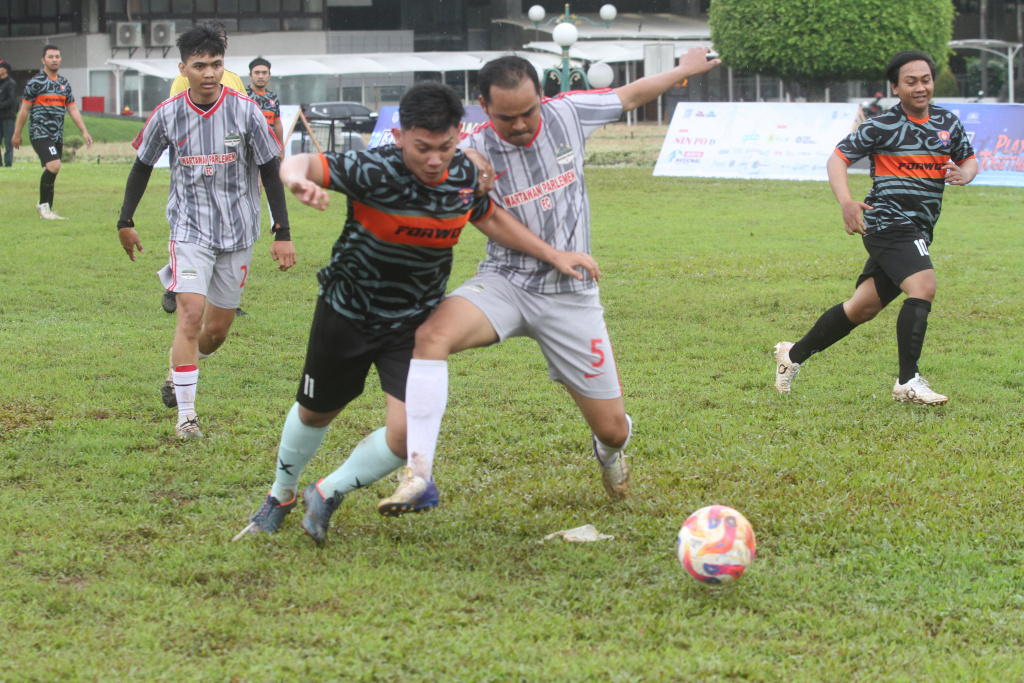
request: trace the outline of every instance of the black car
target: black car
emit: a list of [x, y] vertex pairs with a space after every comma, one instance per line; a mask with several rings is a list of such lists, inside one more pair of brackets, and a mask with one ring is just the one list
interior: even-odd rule
[[378, 114], [358, 103], [350, 102], [324, 102], [324, 103], [301, 104], [306, 119], [310, 121], [333, 121], [345, 130], [363, 133], [372, 133], [375, 128]]

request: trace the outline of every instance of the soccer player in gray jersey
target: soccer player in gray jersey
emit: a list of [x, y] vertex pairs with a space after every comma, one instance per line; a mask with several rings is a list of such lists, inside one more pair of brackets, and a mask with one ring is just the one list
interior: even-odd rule
[[258, 175], [262, 180], [279, 222], [270, 256], [286, 271], [296, 260], [290, 237], [284, 190], [279, 177], [279, 145], [258, 106], [247, 97], [221, 84], [226, 40], [220, 26], [200, 22], [179, 35], [177, 43], [181, 55], [180, 72], [189, 80], [189, 88], [159, 105], [133, 143], [139, 156], [129, 175], [118, 225], [119, 242], [133, 262], [136, 251], [143, 252], [132, 218], [144, 192], [154, 165], [168, 147], [172, 174], [166, 213], [170, 225], [169, 264], [158, 273], [164, 286], [178, 294], [178, 316], [170, 357], [172, 390], [178, 410], [176, 435], [183, 440], [202, 438], [195, 410], [198, 359], [209, 357], [225, 341], [246, 282], [254, 244], [259, 235]]
[[[480, 264], [478, 274], [448, 296], [418, 330], [406, 389], [410, 472], [393, 495], [379, 504], [378, 511], [389, 516], [422, 509], [424, 492], [433, 489], [432, 464], [448, 391], [447, 356], [465, 349], [489, 345], [514, 336], [528, 336], [536, 340], [548, 362], [549, 378], [563, 383], [592, 430], [594, 452], [601, 467], [605, 489], [614, 499], [628, 496], [629, 472], [623, 454], [631, 433], [595, 279], [587, 275], [576, 281], [525, 254], [488, 241], [487, 259]], [[673, 70], [641, 79], [614, 90], [573, 93], [542, 101], [539, 77], [529, 61], [510, 55], [487, 63], [479, 73], [480, 102], [491, 121], [466, 139], [465, 144], [484, 153], [498, 174], [491, 196], [544, 241], [561, 250], [590, 252], [590, 209], [583, 177], [585, 138], [604, 125], [618, 120], [623, 113], [652, 101], [685, 78], [705, 73], [721, 62], [708, 57], [708, 49], [695, 47], [685, 54]]]

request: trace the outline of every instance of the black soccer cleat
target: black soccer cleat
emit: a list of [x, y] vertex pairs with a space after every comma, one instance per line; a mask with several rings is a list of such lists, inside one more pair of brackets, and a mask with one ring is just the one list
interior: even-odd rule
[[344, 497], [337, 493], [327, 498], [322, 495], [317, 484], [313, 482], [303, 491], [303, 502], [305, 513], [300, 526], [319, 546], [325, 542], [331, 515], [338, 509]]
[[163, 310], [169, 314], [176, 312], [176, 294], [170, 290], [165, 290], [162, 297], [161, 304]]
[[172, 380], [165, 380], [161, 388], [161, 397], [163, 402], [166, 407], [171, 408], [177, 407], [177, 401], [174, 384]]
[[237, 307], [235, 313], [235, 317], [249, 317], [249, 314], [239, 307]]
[[276, 533], [284, 519], [294, 508], [297, 501], [294, 495], [290, 501], [281, 504], [275, 497], [268, 493], [262, 506], [250, 519], [248, 524], [233, 540], [239, 540], [248, 533]]

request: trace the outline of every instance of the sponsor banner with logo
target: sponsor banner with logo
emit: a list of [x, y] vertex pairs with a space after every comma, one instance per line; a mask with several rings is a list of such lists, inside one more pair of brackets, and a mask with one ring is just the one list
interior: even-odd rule
[[979, 166], [979, 174], [971, 184], [1024, 187], [1024, 104], [947, 103], [937, 102], [937, 104], [954, 112], [962, 122], [975, 151]]
[[[380, 110], [375, 127], [367, 147], [371, 149], [379, 146], [393, 144], [394, 138], [391, 132], [392, 128], [400, 128], [399, 117], [399, 108], [395, 106], [385, 106]], [[465, 106], [465, 114], [462, 119], [461, 130], [462, 135], [470, 134], [489, 120], [487, 116], [479, 105]]]
[[679, 103], [673, 116], [654, 171], [654, 176], [681, 176], [810, 180], [827, 180], [826, 163], [838, 142], [855, 129], [859, 105], [846, 103], [696, 103]]

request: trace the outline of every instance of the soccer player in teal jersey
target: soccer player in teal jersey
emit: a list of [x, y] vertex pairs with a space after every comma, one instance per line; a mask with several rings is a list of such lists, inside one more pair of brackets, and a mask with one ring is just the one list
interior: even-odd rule
[[[868, 120], [839, 144], [826, 165], [833, 192], [841, 207], [846, 233], [861, 235], [869, 256], [850, 299], [827, 310], [804, 337], [794, 344], [783, 341], [775, 345], [777, 391], [789, 394], [793, 379], [806, 359], [838, 342], [859, 325], [869, 321], [902, 293], [907, 294], [895, 323], [900, 373], [892, 391], [893, 400], [928, 405], [943, 405], [949, 398], [932, 390], [918, 371], [931, 305], [936, 293], [936, 279], [929, 252], [945, 185], [967, 185], [978, 174], [977, 160], [962, 124], [953, 113], [930, 103], [936, 70], [930, 55], [916, 50], [896, 53], [885, 72], [899, 103], [886, 113]], [[852, 199], [848, 184], [847, 166], [870, 155], [873, 187], [863, 202]]]
[[63, 130], [65, 113], [69, 116], [82, 133], [87, 147], [91, 147], [92, 139], [75, 102], [70, 83], [58, 73], [62, 62], [60, 49], [54, 45], [46, 45], [43, 49], [43, 71], [30, 79], [25, 88], [22, 104], [16, 120], [12, 142], [14, 148], [20, 148], [22, 141], [22, 130], [27, 120], [29, 127], [29, 137], [44, 169], [40, 181], [40, 201], [37, 208], [41, 218], [51, 220], [64, 218], [53, 211], [55, 179], [60, 170], [63, 145]]
[[275, 481], [264, 502], [235, 540], [251, 532], [275, 532], [297, 501], [299, 476], [319, 447], [332, 420], [362, 392], [371, 366], [375, 366], [386, 398], [386, 425], [363, 439], [338, 471], [304, 488], [302, 529], [319, 544], [325, 540], [330, 518], [348, 492], [367, 486], [406, 464], [405, 387], [416, 329], [443, 297], [452, 265], [452, 250], [467, 222], [506, 246], [527, 253], [571, 277], [583, 278], [577, 267], [596, 277], [597, 265], [587, 254], [557, 250], [534, 235], [484, 194], [476, 195], [481, 175], [466, 154], [457, 150], [463, 107], [452, 88], [430, 80], [413, 86], [403, 97], [399, 107], [400, 129], [393, 129], [395, 144], [366, 151], [290, 156], [282, 166], [282, 181], [303, 203], [323, 210], [327, 203], [326, 187], [348, 196], [348, 216], [329, 263], [318, 273], [320, 292], [310, 332], [307, 355], [295, 402], [285, 421], [278, 450]]

